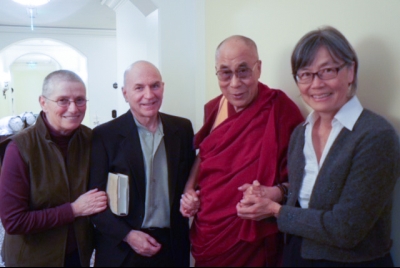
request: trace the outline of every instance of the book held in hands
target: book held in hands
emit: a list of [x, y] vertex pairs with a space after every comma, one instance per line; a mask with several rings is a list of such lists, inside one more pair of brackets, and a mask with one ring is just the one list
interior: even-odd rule
[[108, 201], [110, 209], [115, 215], [120, 216], [127, 216], [129, 209], [129, 177], [125, 175], [121, 174], [117, 174], [109, 173], [108, 178], [107, 189]]

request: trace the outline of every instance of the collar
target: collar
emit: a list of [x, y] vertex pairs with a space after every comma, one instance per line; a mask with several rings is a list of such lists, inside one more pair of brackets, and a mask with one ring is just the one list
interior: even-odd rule
[[[151, 132], [147, 129], [147, 128], [140, 123], [139, 122], [134, 116], [134, 120], [137, 126], [139, 131]], [[156, 131], [156, 133], [163, 135], [164, 135], [162, 120], [161, 121], [160, 115], [158, 119], [159, 122], [158, 127]]]
[[[341, 108], [336, 114], [334, 117], [333, 121], [337, 121], [349, 130], [352, 131], [354, 127], [363, 110], [364, 109], [359, 100], [357, 96], [354, 96], [344, 105]], [[319, 115], [314, 111], [308, 115], [308, 116], [303, 126], [310, 124], [312, 127], [319, 117]]]

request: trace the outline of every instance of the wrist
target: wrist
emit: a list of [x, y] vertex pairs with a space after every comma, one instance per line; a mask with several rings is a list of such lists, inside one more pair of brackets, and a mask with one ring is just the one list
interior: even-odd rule
[[273, 211], [273, 216], [276, 218], [278, 218], [280, 214], [280, 211], [282, 207], [283, 206], [277, 203], [276, 204], [275, 202], [274, 207], [272, 211]]
[[74, 202], [75, 203], [71, 203], [71, 206], [72, 212], [75, 218], [80, 216], [79, 212], [78, 211], [78, 207], [76, 203]]
[[134, 230], [132, 230], [129, 232], [128, 233], [124, 238], [123, 241], [127, 243], [128, 243], [129, 239], [130, 236], [134, 234]]
[[278, 201], [277, 199], [276, 201], [281, 204], [285, 204], [287, 202], [288, 194], [288, 188], [286, 184], [279, 184], [275, 186], [275, 187], [279, 189], [280, 193], [280, 197]]

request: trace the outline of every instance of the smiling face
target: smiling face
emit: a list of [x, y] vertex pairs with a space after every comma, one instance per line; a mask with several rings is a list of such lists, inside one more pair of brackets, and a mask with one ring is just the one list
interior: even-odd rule
[[45, 114], [48, 122], [53, 129], [62, 135], [68, 135], [77, 129], [81, 124], [85, 116], [86, 109], [86, 105], [78, 108], [75, 103], [71, 102], [69, 106], [65, 107], [61, 107], [55, 102], [63, 99], [67, 99], [71, 101], [74, 101], [78, 99], [86, 99], [86, 87], [81, 83], [62, 80], [56, 80], [51, 83], [51, 90], [47, 96], [41, 96], [39, 101], [43, 111]]
[[229, 71], [234, 72], [244, 68], [248, 68], [252, 70], [251, 76], [242, 80], [235, 75], [228, 81], [219, 81], [219, 85], [222, 93], [229, 103], [233, 105], [237, 111], [243, 110], [245, 108], [255, 100], [258, 94], [258, 83], [261, 73], [261, 61], [259, 61], [257, 52], [255, 47], [250, 46], [240, 39], [235, 38], [228, 40], [220, 46], [216, 56], [216, 71]]
[[123, 94], [126, 100], [129, 104], [132, 112], [137, 120], [142, 123], [143, 122], [157, 118], [163, 100], [164, 86], [161, 76], [157, 68], [152, 64], [145, 62], [139, 62], [131, 67], [127, 72], [125, 76], [125, 84], [123, 88]]
[[[329, 80], [321, 80], [316, 74], [313, 80], [308, 84], [297, 84], [303, 99], [312, 109], [321, 115], [326, 115], [330, 117], [334, 117], [341, 107], [346, 104], [351, 97], [349, 86], [353, 81], [354, 77], [354, 63], [339, 70], [337, 77]], [[338, 67], [344, 63], [343, 61], [333, 59], [326, 47], [321, 46], [318, 50], [313, 61], [310, 65], [300, 69], [298, 73], [305, 71], [313, 73], [325, 68], [334, 68]]]

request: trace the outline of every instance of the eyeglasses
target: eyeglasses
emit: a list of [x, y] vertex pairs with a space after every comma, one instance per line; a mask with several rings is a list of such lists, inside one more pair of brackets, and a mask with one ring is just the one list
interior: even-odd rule
[[234, 74], [239, 79], [246, 79], [252, 76], [253, 70], [256, 65], [259, 61], [256, 61], [252, 68], [246, 67], [245, 66], [241, 67], [240, 67], [235, 71], [234, 72], [228, 69], [223, 69], [216, 72], [216, 74], [219, 80], [223, 82], [227, 82], [231, 80]]
[[314, 79], [315, 75], [316, 75], [322, 80], [328, 80], [336, 78], [340, 70], [348, 64], [344, 62], [341, 66], [337, 67], [332, 67], [320, 69], [318, 72], [314, 72], [314, 73], [306, 71], [302, 72], [298, 72], [295, 77], [296, 81], [300, 84], [307, 84], [311, 83]]
[[73, 101], [72, 101], [66, 98], [62, 98], [56, 101], [50, 99], [44, 96], [42, 96], [46, 99], [53, 102], [57, 103], [58, 106], [64, 108], [69, 107], [69, 105], [73, 102], [74, 102], [77, 107], [82, 107], [86, 105], [88, 101], [87, 99], [82, 98], [78, 98]]

